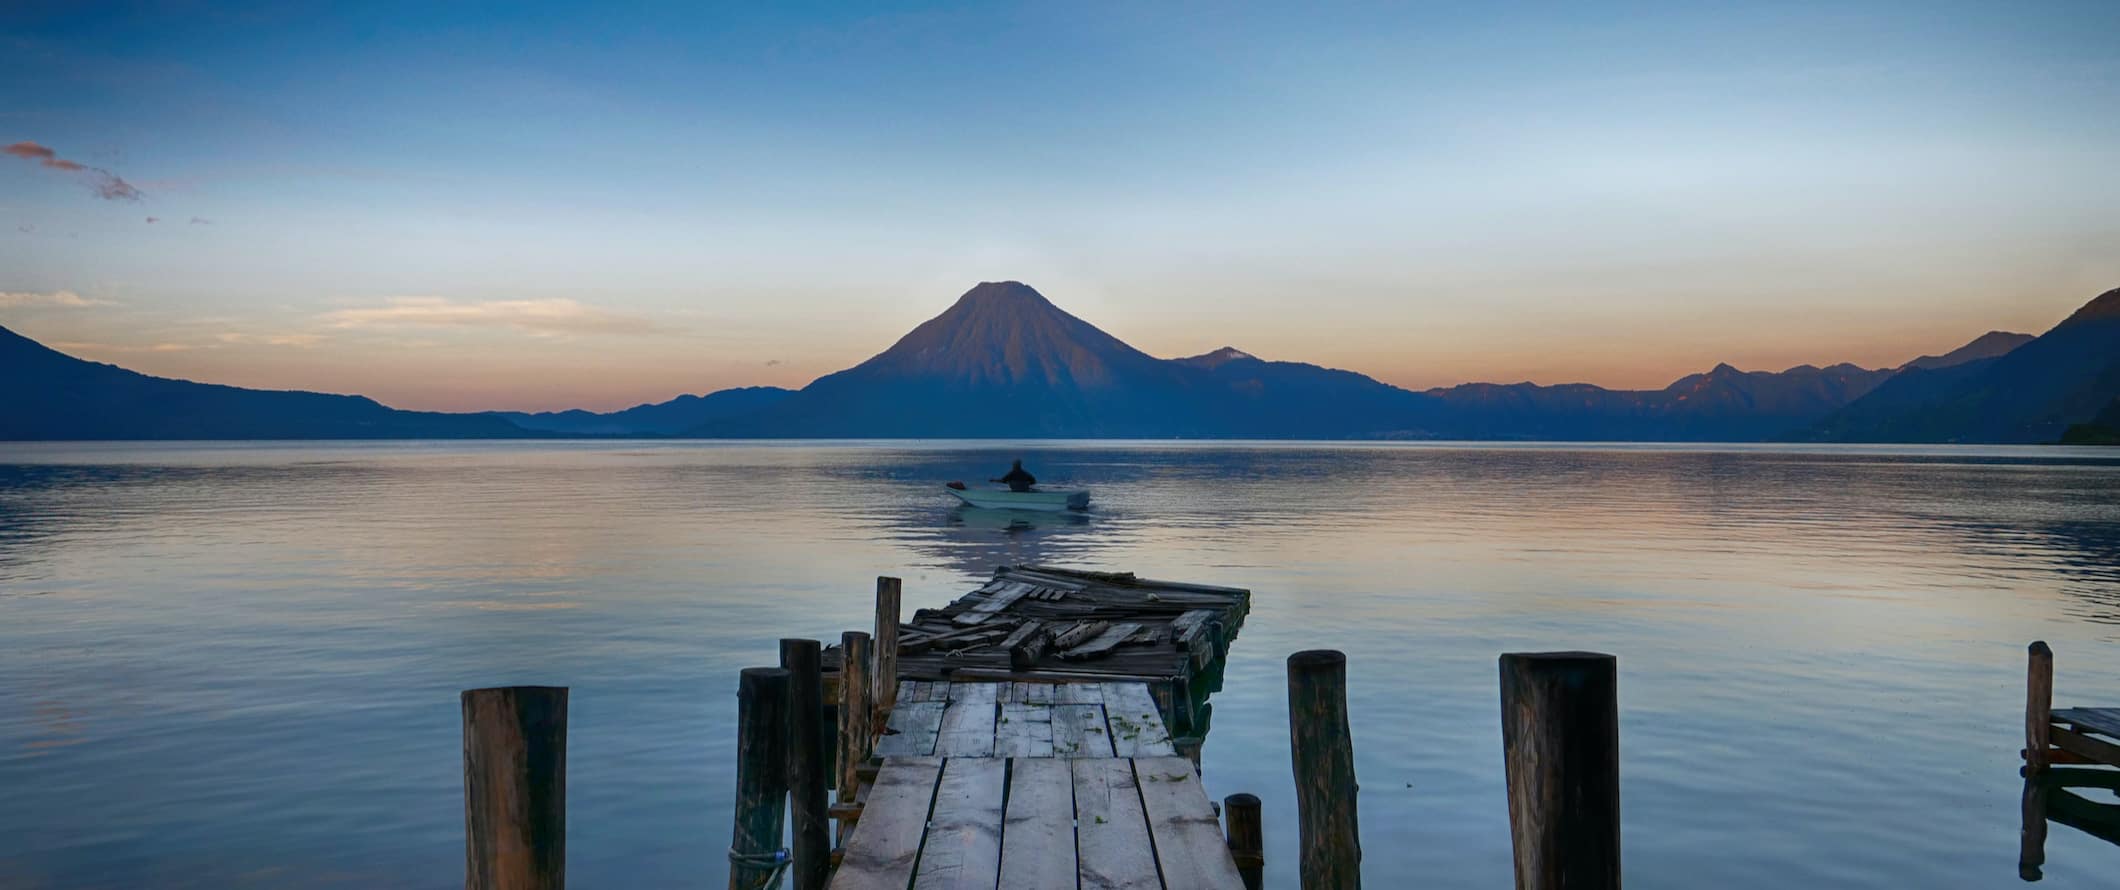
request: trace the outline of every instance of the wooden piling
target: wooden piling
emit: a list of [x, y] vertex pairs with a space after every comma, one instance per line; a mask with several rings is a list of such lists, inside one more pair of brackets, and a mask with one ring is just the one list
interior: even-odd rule
[[1260, 890], [1263, 886], [1263, 839], [1262, 804], [1257, 796], [1247, 793], [1237, 793], [1224, 798], [1223, 814], [1226, 821], [1225, 831], [1229, 850], [1246, 890]]
[[730, 851], [729, 890], [765, 890], [779, 873], [785, 802], [788, 790], [788, 766], [790, 673], [782, 668], [746, 668], [740, 673], [738, 723], [738, 762], [734, 830]]
[[781, 639], [780, 644], [781, 667], [789, 673], [789, 720], [788, 778], [791, 801], [793, 887], [797, 890], [822, 890], [829, 872], [830, 838], [825, 786], [828, 768], [820, 725], [823, 709], [822, 694], [821, 649], [818, 640]]
[[898, 641], [902, 583], [900, 579], [886, 576], [877, 578], [875, 622], [873, 637], [874, 653], [874, 725], [880, 725], [896, 702], [898, 680], [897, 666], [900, 646]]
[[841, 696], [838, 744], [841, 755], [839, 764], [838, 799], [841, 804], [855, 801], [859, 783], [856, 769], [868, 760], [873, 749], [874, 740], [871, 719], [873, 704], [870, 667], [873, 656], [870, 633], [850, 630], [842, 634]]
[[1300, 833], [1300, 886], [1305, 890], [1356, 890], [1361, 886], [1359, 837], [1356, 802], [1357, 790], [1346, 698], [1345, 654], [1330, 649], [1296, 652], [1287, 660], [1291, 745]]
[[1585, 652], [1509, 653], [1500, 657], [1503, 748], [1518, 890], [1616, 890], [1621, 886], [1619, 780], [1616, 657]]
[[565, 772], [568, 689], [562, 687], [509, 687], [467, 690], [460, 695], [465, 792], [466, 890], [563, 890], [565, 882]]
[[2024, 755], [2027, 775], [2036, 775], [2049, 765], [2050, 759], [2053, 656], [2051, 649], [2044, 641], [2035, 641], [2028, 646], [2028, 673]]

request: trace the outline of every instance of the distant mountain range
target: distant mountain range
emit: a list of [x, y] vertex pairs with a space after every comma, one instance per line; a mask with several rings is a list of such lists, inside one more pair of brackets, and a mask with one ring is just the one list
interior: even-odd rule
[[2120, 289], [2105, 294], [2041, 337], [1992, 331], [1947, 354], [1917, 358], [1895, 369], [1867, 369], [1848, 364], [1746, 372], [1724, 364], [1657, 390], [1627, 391], [1587, 385], [1469, 384], [1414, 393], [1350, 371], [1258, 358], [1233, 347], [1187, 358], [1157, 359], [1063, 311], [1025, 284], [981, 283], [881, 354], [796, 390], [760, 387], [727, 390], [605, 413], [583, 411], [450, 414], [393, 410], [362, 397], [250, 390], [153, 377], [61, 354], [0, 328], [0, 439], [314, 438], [490, 438], [610, 436], [680, 436], [734, 438], [1040, 438], [1497, 439], [1677, 441], [2053, 441], [2120, 397]]
[[1943, 367], [1910, 368], [1823, 419], [1811, 433], [1817, 439], [1845, 442], [1958, 442], [2035, 443], [2056, 441], [2072, 425], [2090, 420], [2120, 394], [2120, 288], [2101, 294], [2048, 332], [2003, 354]]
[[154, 377], [65, 355], [0, 327], [0, 439], [69, 440], [147, 439], [338, 439], [527, 437], [536, 435], [497, 417], [393, 410], [364, 397], [289, 391], [263, 391]]
[[704, 425], [756, 413], [794, 392], [776, 387], [747, 387], [718, 391], [702, 395], [681, 395], [666, 402], [641, 405], [615, 412], [595, 413], [579, 409], [557, 412], [490, 412], [488, 416], [500, 418], [522, 429], [578, 436], [671, 436], [683, 434]]

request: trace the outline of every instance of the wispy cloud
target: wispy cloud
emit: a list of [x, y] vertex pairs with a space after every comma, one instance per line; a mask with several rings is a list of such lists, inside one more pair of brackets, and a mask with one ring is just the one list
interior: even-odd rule
[[323, 323], [336, 328], [391, 327], [413, 326], [495, 328], [514, 329], [545, 336], [585, 333], [610, 334], [640, 334], [654, 332], [658, 327], [648, 319], [617, 313], [570, 299], [509, 300], [462, 302], [434, 297], [402, 297], [390, 299], [384, 306], [339, 310], [322, 316]]
[[326, 339], [323, 334], [311, 333], [290, 333], [256, 334], [232, 332], [215, 335], [219, 342], [229, 344], [257, 344], [306, 348], [314, 346]]
[[110, 301], [85, 298], [71, 291], [62, 290], [45, 293], [25, 292], [0, 292], [0, 308], [41, 307], [64, 308], [87, 308], [99, 306], [115, 305]]
[[106, 200], [139, 201], [142, 196], [140, 190], [108, 170], [59, 157], [55, 150], [32, 141], [21, 141], [0, 148], [0, 152], [53, 169], [86, 177], [97, 196]]
[[114, 344], [78, 341], [54, 341], [48, 344], [53, 348], [66, 351], [92, 354], [101, 353], [155, 353], [186, 352], [195, 350], [217, 348], [211, 345], [206, 345], [172, 342], [164, 342], [142, 345]]
[[192, 216], [189, 221], [190, 224], [195, 225], [212, 225], [212, 221], [207, 219], [196, 216]]

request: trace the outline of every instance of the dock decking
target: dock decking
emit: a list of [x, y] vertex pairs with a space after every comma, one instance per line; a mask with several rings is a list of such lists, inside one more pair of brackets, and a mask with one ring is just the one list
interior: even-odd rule
[[[1137, 578], [1130, 573], [1091, 572], [1047, 567], [1024, 566], [999, 568], [986, 584], [939, 609], [919, 609], [899, 629], [897, 671], [901, 680], [1042, 680], [1046, 682], [1125, 680], [1153, 683], [1190, 679], [1223, 657], [1249, 611], [1249, 590]], [[837, 651], [826, 653], [826, 671], [837, 670]]]
[[1245, 887], [1193, 762], [1179, 755], [1146, 684], [1135, 682], [1034, 683], [904, 681], [875, 754], [883, 761], [873, 784], [860, 793], [861, 807], [830, 886], [835, 890], [958, 888], [1230, 888]]

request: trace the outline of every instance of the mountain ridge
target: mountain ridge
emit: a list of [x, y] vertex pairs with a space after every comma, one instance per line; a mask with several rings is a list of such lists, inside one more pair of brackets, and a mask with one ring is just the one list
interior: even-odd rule
[[[246, 389], [157, 377], [74, 358], [0, 327], [0, 372], [38, 385], [0, 387], [0, 438], [476, 438], [570, 436], [692, 436], [740, 438], [1036, 438], [1499, 439], [1676, 441], [1877, 440], [1876, 435], [1931, 442], [1964, 436], [2049, 441], [2098, 412], [2120, 385], [2120, 331], [2120, 288], [2103, 293], [2040, 338], [1993, 330], [1943, 355], [1923, 356], [1892, 369], [1802, 364], [1779, 371], [1744, 371], [1724, 362], [1655, 390], [1613, 390], [1589, 384], [1471, 383], [1412, 392], [1357, 372], [1298, 362], [1268, 361], [1229, 345], [1194, 357], [1157, 358], [1067, 312], [1021, 281], [982, 282], [872, 357], [799, 388], [739, 387], [613, 411], [434, 413], [395, 410], [365, 397]], [[2038, 417], [2006, 428], [1978, 427], [1984, 412], [2007, 411], [2021, 393], [2068, 392]], [[1889, 415], [1962, 403], [1925, 421], [1889, 421]]]

